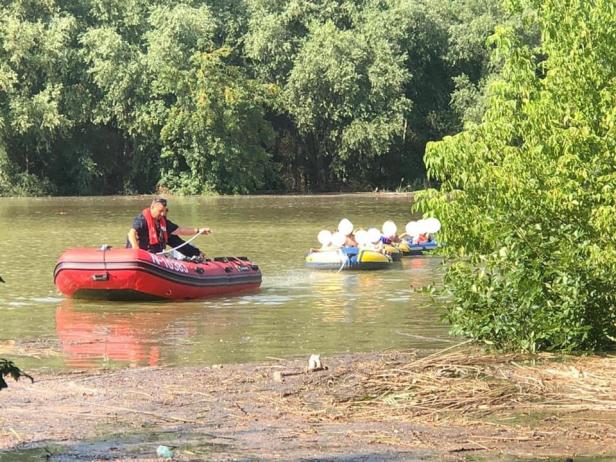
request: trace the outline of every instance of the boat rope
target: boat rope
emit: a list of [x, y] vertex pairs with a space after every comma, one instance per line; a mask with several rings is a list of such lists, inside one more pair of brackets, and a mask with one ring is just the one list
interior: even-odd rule
[[348, 260], [350, 267], [350, 260], [348, 256], [343, 251], [341, 247], [339, 250], [339, 251], [341, 258], [342, 264], [338, 271], [337, 270], [338, 274], [344, 267]]
[[156, 255], [163, 255], [167, 253], [170, 253], [177, 250], [193, 241], [195, 238], [202, 234], [202, 229], [200, 229], [198, 233], [197, 233], [188, 240], [176, 247], [171, 249], [162, 251], [157, 253]]
[[104, 244], [103, 244], [100, 249], [102, 251], [103, 255], [103, 267], [105, 272], [107, 272], [106, 257], [106, 251], [110, 249], [111, 247], [110, 245]]

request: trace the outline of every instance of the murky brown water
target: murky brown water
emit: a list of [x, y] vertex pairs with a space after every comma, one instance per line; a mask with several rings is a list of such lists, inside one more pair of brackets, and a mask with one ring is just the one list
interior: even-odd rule
[[447, 327], [440, 321], [441, 311], [428, 296], [411, 293], [410, 284], [421, 285], [440, 281], [440, 259], [433, 257], [408, 258], [392, 270], [369, 272], [322, 272], [303, 268], [306, 249], [317, 245], [316, 234], [323, 228], [334, 229], [341, 217], [348, 217], [357, 226], [381, 226], [386, 219], [394, 219], [401, 229], [411, 218], [409, 196], [388, 195], [180, 198], [170, 201], [170, 218], [179, 225], [212, 227], [214, 236], [200, 237], [194, 242], [210, 255], [247, 255], [261, 266], [264, 276], [261, 290], [256, 294], [187, 302], [90, 302], [64, 299], [54, 288], [52, 274], [57, 259], [64, 249], [77, 246], [124, 245], [126, 233], [135, 215], [150, 202], [146, 197], [0, 199], [0, 221], [4, 226], [0, 250], [0, 274], [7, 282], [0, 285], [0, 356], [19, 360], [19, 365], [30, 369], [48, 367], [53, 369], [147, 365], [188, 365], [256, 361], [266, 358], [381, 350], [389, 348], [432, 348], [448, 345]]

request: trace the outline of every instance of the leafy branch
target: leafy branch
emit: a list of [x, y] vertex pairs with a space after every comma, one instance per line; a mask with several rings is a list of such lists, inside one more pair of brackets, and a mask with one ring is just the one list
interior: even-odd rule
[[31, 380], [32, 384], [34, 382], [34, 378], [20, 370], [12, 361], [7, 360], [3, 358], [0, 358], [0, 390], [9, 387], [3, 377], [11, 376], [17, 382], [21, 377], [25, 377]]

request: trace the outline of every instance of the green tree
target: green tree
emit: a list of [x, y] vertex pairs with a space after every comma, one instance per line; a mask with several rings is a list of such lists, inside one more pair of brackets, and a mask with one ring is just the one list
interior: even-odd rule
[[[52, 0], [46, 1], [10, 0], [0, 6], [0, 194], [94, 194], [150, 192], [159, 186], [185, 192], [207, 191], [246, 192], [261, 188], [298, 190], [391, 188], [424, 176], [423, 156], [425, 143], [461, 129], [460, 119], [477, 120], [484, 110], [482, 99], [485, 76], [493, 73], [484, 43], [501, 11], [477, 0], [316, 0], [209, 0], [205, 2], [141, 0]], [[191, 132], [185, 136], [177, 124], [181, 119], [196, 131], [208, 119], [217, 119], [216, 128], [208, 122], [206, 134]], [[219, 105], [201, 105], [198, 98], [205, 90], [211, 98], [223, 97]], [[198, 76], [204, 65], [203, 56], [218, 56], [206, 65], [213, 75]], [[225, 97], [225, 87], [233, 91], [234, 99]], [[189, 117], [190, 110], [211, 111]], [[234, 80], [219, 84], [221, 76]]]
[[382, 155], [389, 149], [394, 137], [402, 137], [406, 112], [411, 105], [404, 95], [404, 84], [408, 76], [399, 53], [382, 37], [372, 37], [339, 29], [330, 21], [315, 28], [299, 54], [290, 76], [284, 97], [288, 100], [288, 108], [300, 131], [311, 146], [315, 156], [313, 177], [318, 184], [326, 185], [333, 180], [326, 177], [329, 171], [336, 179], [349, 180], [362, 177], [362, 169], [369, 166], [371, 157]]
[[411, 104], [405, 94], [405, 84], [410, 76], [405, 66], [405, 56], [399, 45], [403, 27], [397, 24], [400, 5], [389, 7], [378, 1], [365, 2], [327, 1], [312, 3], [293, 1], [270, 4], [257, 1], [251, 3], [253, 12], [246, 41], [246, 55], [254, 61], [257, 75], [280, 87], [280, 98], [274, 101], [274, 108], [286, 116], [287, 122], [281, 124], [284, 136], [296, 137], [294, 159], [289, 164], [296, 164], [297, 158], [304, 158], [303, 174], [310, 189], [325, 189], [336, 183], [363, 182], [374, 158], [385, 154], [397, 139], [402, 139], [405, 126], [405, 116]]
[[[95, 114], [94, 123], [118, 127], [126, 141], [128, 182], [140, 190], [158, 187], [185, 194], [196, 194], [208, 192], [243, 193], [252, 191], [262, 183], [268, 157], [264, 149], [270, 129], [261, 119], [259, 89], [246, 78], [240, 66], [232, 63], [241, 60], [227, 48], [217, 50], [222, 40], [235, 41], [243, 23], [240, 19], [226, 34], [219, 21], [229, 17], [231, 4], [223, 5], [218, 15], [205, 5], [197, 7], [179, 2], [171, 5], [146, 4], [142, 16], [145, 20], [125, 22], [127, 12], [140, 10], [142, 3], [135, 3], [129, 11], [119, 14], [121, 27], [112, 22], [89, 30], [82, 38], [90, 76], [100, 95]], [[116, 16], [110, 13], [103, 18]]]
[[334, 189], [340, 187], [364, 189], [380, 185], [391, 188], [424, 176], [423, 155], [426, 142], [460, 130], [462, 118], [476, 117], [482, 113], [481, 97], [485, 75], [495, 72], [499, 67], [491, 65], [485, 40], [505, 14], [500, 9], [476, 0], [421, 0], [384, 2], [376, 0], [353, 2], [342, 0], [310, 2], [250, 0], [250, 15], [245, 43], [245, 53], [257, 78], [280, 87], [279, 98], [271, 101], [270, 117], [278, 136], [274, 149], [274, 158], [281, 166], [282, 175], [292, 187], [305, 183], [307, 189]]
[[616, 245], [612, 237], [616, 220], [615, 169], [613, 157], [616, 147], [616, 35], [614, 25], [616, 3], [608, 1], [552, 0], [515, 0], [509, 5], [523, 15], [527, 31], [537, 27], [542, 37], [537, 48], [524, 43], [511, 27], [498, 29], [492, 40], [504, 65], [500, 79], [489, 86], [488, 109], [481, 123], [441, 142], [429, 144], [426, 159], [430, 175], [441, 183], [440, 191], [431, 190], [422, 195], [419, 208], [442, 219], [446, 253], [453, 258], [448, 265], [445, 281], [452, 295], [447, 314], [455, 332], [504, 347], [524, 350], [600, 348], [612, 343], [616, 335]]
[[234, 194], [251, 192], [262, 185], [268, 165], [269, 157], [265, 148], [272, 138], [271, 125], [264, 120], [263, 99], [267, 97], [267, 89], [253, 80], [247, 78], [241, 68], [227, 63], [230, 52], [226, 47], [207, 53], [199, 53], [193, 56], [194, 67], [186, 73], [180, 83], [185, 89], [177, 99], [161, 132], [164, 159], [167, 167], [161, 179], [161, 186], [186, 194], [197, 194], [215, 191]]
[[72, 16], [59, 13], [53, 1], [36, 9], [28, 2], [12, 2], [0, 7], [0, 142], [5, 148], [0, 150], [0, 173], [5, 181], [0, 187], [0, 193], [34, 194], [52, 191], [51, 184], [43, 172], [52, 165], [54, 159], [50, 156], [55, 142], [70, 130], [74, 122], [68, 112], [71, 89], [72, 68], [71, 45], [76, 35], [76, 21]]
[[159, 152], [158, 133], [166, 112], [166, 106], [150, 96], [150, 90], [153, 77], [145, 61], [146, 51], [143, 36], [134, 37], [133, 28], [143, 29], [133, 24], [125, 29], [117, 24], [107, 24], [103, 22], [95, 27], [90, 28], [80, 37], [81, 51], [88, 78], [88, 85], [92, 88], [91, 121], [95, 128], [95, 133], [106, 136], [105, 145], [112, 149], [101, 152], [99, 158], [105, 167], [105, 177], [116, 178], [121, 182], [115, 184], [113, 188], [127, 191], [152, 191], [158, 178], [159, 165], [157, 152]]

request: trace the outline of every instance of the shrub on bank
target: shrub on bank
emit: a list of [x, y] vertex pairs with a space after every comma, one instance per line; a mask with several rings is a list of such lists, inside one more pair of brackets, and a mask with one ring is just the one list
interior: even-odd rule
[[600, 349], [612, 344], [616, 334], [616, 245], [613, 235], [616, 224], [616, 165], [612, 156], [616, 149], [616, 52], [612, 20], [616, 12], [615, 3], [602, 0], [595, 2], [522, 0], [509, 2], [524, 15], [527, 30], [538, 27], [541, 33], [541, 44], [535, 48], [518, 41], [513, 29], [498, 29], [492, 40], [504, 64], [501, 78], [489, 87], [489, 107], [482, 122], [457, 135], [429, 145], [426, 158], [429, 175], [441, 183], [440, 191], [429, 190], [419, 195], [418, 208], [441, 219], [449, 262], [445, 279], [451, 297], [446, 314], [455, 332], [505, 348], [530, 351], [549, 349]]

